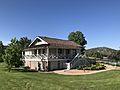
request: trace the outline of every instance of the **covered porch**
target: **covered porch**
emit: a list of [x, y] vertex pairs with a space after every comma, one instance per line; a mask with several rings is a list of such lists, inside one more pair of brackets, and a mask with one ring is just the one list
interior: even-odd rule
[[42, 59], [46, 60], [57, 59], [69, 59], [70, 60], [74, 58], [76, 54], [80, 52], [80, 49], [76, 49], [62, 48], [52, 48], [54, 47], [50, 48], [49, 46], [44, 46], [46, 47], [33, 48], [25, 50], [25, 53], [23, 50], [22, 54], [23, 58], [28, 59]]

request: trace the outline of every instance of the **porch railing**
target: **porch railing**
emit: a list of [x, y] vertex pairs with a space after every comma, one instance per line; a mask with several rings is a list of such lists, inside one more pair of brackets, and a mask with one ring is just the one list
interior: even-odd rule
[[34, 55], [35, 54], [31, 55], [24, 55], [23, 54], [22, 59], [48, 59], [46, 58], [53, 59], [71, 59], [73, 58], [69, 55], [61, 55], [57, 56], [52, 54], [52, 55], [47, 56], [46, 54]]
[[44, 59], [47, 59], [47, 55], [43, 54], [39, 55], [33, 55], [35, 54], [31, 55], [24, 55], [23, 54], [22, 59], [42, 59], [40, 60]]

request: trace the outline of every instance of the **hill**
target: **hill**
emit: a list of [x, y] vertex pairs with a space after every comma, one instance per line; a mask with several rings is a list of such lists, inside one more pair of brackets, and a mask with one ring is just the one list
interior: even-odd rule
[[91, 55], [95, 56], [95, 54], [98, 54], [106, 57], [112, 54], [113, 53], [117, 52], [117, 50], [111, 48], [105, 47], [98, 47], [96, 48], [87, 49], [86, 51], [86, 55], [89, 56], [93, 56]]

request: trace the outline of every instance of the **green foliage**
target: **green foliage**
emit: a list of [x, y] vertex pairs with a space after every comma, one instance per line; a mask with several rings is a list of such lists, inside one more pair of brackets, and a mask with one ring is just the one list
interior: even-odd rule
[[108, 57], [108, 58], [112, 56], [110, 55], [113, 55], [118, 51], [110, 48], [104, 47], [97, 47], [99, 48], [94, 48], [86, 50], [86, 56], [90, 57], [101, 58], [102, 59], [104, 57]]
[[81, 66], [77, 69], [82, 70], [102, 70], [106, 68], [107, 67], [102, 64], [98, 63], [94, 64], [93, 64], [86, 66]]
[[68, 35], [68, 39], [77, 43], [78, 44], [83, 46], [87, 44], [87, 41], [86, 41], [84, 36], [82, 32], [78, 31], [74, 32], [72, 32]]
[[5, 51], [5, 55], [3, 55], [4, 62], [7, 64], [8, 68], [9, 72], [10, 71], [12, 67], [18, 67], [22, 65], [23, 64], [21, 60], [20, 61], [21, 56], [21, 52], [22, 52], [21, 46], [19, 42], [15, 37], [14, 39], [12, 39], [10, 44], [8, 46]]
[[100, 54], [102, 53], [91, 51], [93, 52], [87, 52], [86, 55], [87, 57], [91, 57], [100, 58], [102, 59], [103, 58], [103, 54]]
[[21, 45], [21, 48], [24, 49], [28, 47], [31, 42], [31, 40], [26, 37], [21, 37], [19, 41]]
[[24, 71], [26, 71], [30, 70], [30, 67], [29, 66], [25, 66], [23, 67]]
[[110, 54], [108, 57], [109, 59], [113, 59], [117, 61], [116, 62], [120, 60], [120, 50], [119, 50], [115, 52]]
[[12, 39], [10, 44], [8, 46], [5, 51], [5, 55], [2, 56], [2, 58], [3, 58], [5, 63], [6, 63], [9, 70], [10, 71], [12, 67], [21, 67], [19, 66], [23, 65], [23, 60], [22, 62], [20, 58], [22, 57], [22, 52], [24, 48], [28, 47], [29, 43], [30, 45], [31, 40], [26, 37], [22, 37], [22, 38], [19, 39], [21, 40], [18, 40], [15, 38]]
[[1, 40], [0, 42], [0, 62], [3, 62], [2, 56], [4, 53], [4, 46]]

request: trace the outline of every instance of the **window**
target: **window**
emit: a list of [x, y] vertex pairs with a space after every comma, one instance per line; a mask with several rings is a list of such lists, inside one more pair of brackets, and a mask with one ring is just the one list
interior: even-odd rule
[[34, 54], [37, 55], [37, 50], [34, 50]]
[[70, 50], [68, 49], [66, 49], [66, 54], [70, 54]]
[[39, 49], [38, 52], [38, 54], [41, 54], [41, 49]]
[[46, 52], [44, 48], [42, 51], [42, 54], [45, 54]]
[[77, 53], [76, 49], [73, 49], [73, 55], [75, 56]]
[[58, 49], [58, 54], [62, 54], [62, 49]]

